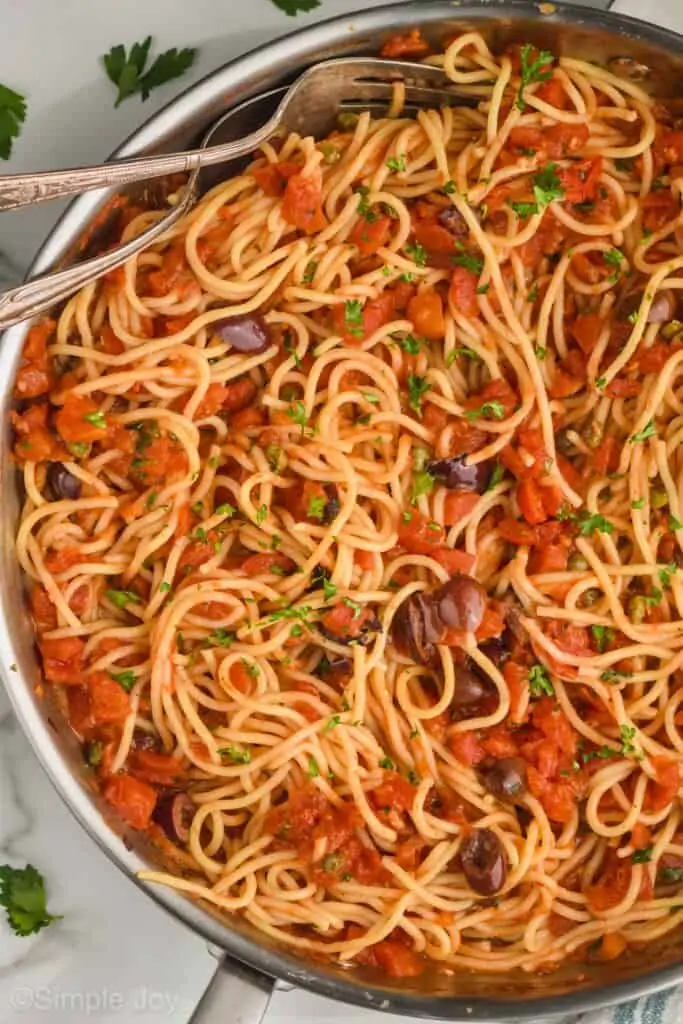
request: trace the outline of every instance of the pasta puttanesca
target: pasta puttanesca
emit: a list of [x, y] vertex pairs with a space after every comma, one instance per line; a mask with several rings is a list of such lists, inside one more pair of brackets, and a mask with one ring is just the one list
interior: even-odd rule
[[[362, 115], [322, 142], [293, 135], [262, 147], [247, 170], [212, 189], [186, 218], [144, 253], [73, 297], [57, 317], [32, 326], [17, 377], [14, 427], [26, 498], [17, 540], [45, 670], [107, 800], [130, 826], [150, 831], [170, 865], [145, 876], [212, 903], [298, 951], [380, 966], [393, 975], [418, 974], [427, 960], [478, 971], [546, 968], [569, 957], [613, 957], [679, 926], [683, 859], [679, 769], [683, 754], [683, 571], [683, 420], [682, 225], [683, 133], [668, 108], [603, 67], [518, 46], [494, 56], [478, 33], [467, 33], [429, 57], [419, 36], [390, 42], [387, 54], [423, 55], [463, 89], [464, 104], [402, 117], [400, 95], [390, 118]], [[121, 237], [132, 237], [159, 213], [124, 205]]]

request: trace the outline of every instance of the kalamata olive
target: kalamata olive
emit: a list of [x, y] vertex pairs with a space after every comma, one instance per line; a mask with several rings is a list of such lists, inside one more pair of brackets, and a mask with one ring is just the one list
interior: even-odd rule
[[482, 494], [486, 491], [490, 480], [493, 464], [492, 460], [487, 460], [474, 464], [470, 464], [466, 456], [461, 455], [453, 457], [427, 462], [426, 468], [430, 475], [441, 480], [446, 488], [457, 491], [474, 492]]
[[315, 674], [326, 681], [333, 681], [340, 678], [349, 676], [353, 668], [353, 663], [351, 659], [333, 652], [330, 652], [323, 655], [315, 670]]
[[609, 59], [608, 64], [609, 69], [615, 74], [621, 77], [634, 81], [641, 81], [649, 77], [651, 73], [651, 68], [647, 65], [638, 61], [634, 58], [630, 56], [616, 56]]
[[444, 624], [438, 616], [431, 595], [420, 593], [412, 595], [400, 605], [393, 620], [392, 627], [392, 641], [399, 651], [419, 663], [430, 664], [435, 660], [436, 655], [435, 644], [441, 640], [445, 631]]
[[514, 800], [524, 794], [526, 790], [526, 764], [523, 759], [515, 757], [507, 757], [482, 766], [479, 773], [488, 791], [498, 798], [505, 800]]
[[491, 685], [466, 664], [455, 663], [454, 668], [455, 683], [452, 703], [455, 708], [463, 706], [474, 705], [490, 694], [491, 690]]
[[[672, 293], [666, 289], [655, 294], [647, 316], [647, 323], [666, 323], [672, 319], [675, 311], [675, 299]], [[630, 292], [623, 297], [618, 304], [618, 314], [621, 320], [627, 320], [637, 313], [641, 305], [644, 295], [644, 289], [639, 289]]]
[[336, 486], [332, 485], [325, 485], [324, 489], [327, 499], [324, 508], [322, 521], [327, 526], [335, 520], [339, 513], [341, 506]]
[[135, 750], [142, 751], [152, 751], [159, 752], [161, 749], [161, 742], [160, 738], [157, 734], [144, 731], [140, 729], [135, 729], [133, 736], [132, 746]]
[[214, 322], [212, 326], [214, 331], [236, 351], [242, 353], [257, 354], [266, 350], [270, 344], [267, 330], [264, 320], [256, 313], [223, 319]]
[[186, 843], [189, 838], [189, 830], [195, 811], [195, 805], [186, 793], [166, 793], [159, 797], [153, 814], [153, 818], [171, 840], [175, 842]]
[[497, 835], [491, 830], [485, 829], [475, 829], [463, 839], [460, 849], [460, 858], [465, 876], [471, 888], [480, 895], [487, 896], [493, 895], [501, 890], [507, 878], [507, 866], [503, 847]]
[[511, 654], [510, 648], [513, 642], [513, 638], [510, 631], [506, 628], [500, 636], [491, 638], [479, 644], [479, 649], [496, 667], [501, 667], [509, 658]]
[[456, 574], [433, 594], [433, 598], [438, 616], [445, 626], [471, 632], [475, 631], [482, 622], [486, 606], [486, 592], [480, 583], [470, 575]]
[[357, 635], [346, 637], [333, 632], [325, 627], [322, 622], [317, 623], [317, 627], [322, 636], [323, 636], [331, 642], [344, 646], [367, 646], [371, 641], [373, 636], [377, 633], [381, 631], [381, 622], [375, 617], [364, 622], [359, 634]]
[[469, 233], [469, 229], [466, 222], [460, 212], [455, 207], [451, 206], [441, 210], [438, 215], [438, 223], [456, 238], [465, 238]]
[[53, 500], [74, 500], [79, 498], [81, 494], [81, 482], [60, 462], [49, 462], [46, 471], [46, 483]]

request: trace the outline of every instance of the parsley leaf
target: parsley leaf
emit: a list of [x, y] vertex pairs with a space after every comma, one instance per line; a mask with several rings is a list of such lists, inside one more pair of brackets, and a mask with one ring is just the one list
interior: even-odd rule
[[465, 418], [471, 421], [486, 416], [490, 416], [496, 420], [502, 420], [505, 416], [505, 410], [503, 405], [497, 401], [484, 402], [479, 408], [465, 411]]
[[668, 520], [668, 529], [674, 532], [683, 529], [683, 524], [677, 518], [672, 515], [669, 515]]
[[310, 778], [314, 778], [319, 777], [320, 773], [318, 765], [316, 759], [310, 754], [308, 761], [308, 766], [307, 773]]
[[543, 209], [555, 200], [564, 199], [565, 191], [563, 188], [554, 163], [549, 163], [532, 178], [534, 196], [538, 205], [539, 210]]
[[677, 572], [678, 568], [677, 563], [669, 563], [668, 565], [660, 569], [658, 573], [659, 580], [664, 588], [670, 584], [671, 577]]
[[607, 627], [600, 625], [591, 625], [591, 631], [592, 635], [596, 642], [596, 646], [599, 653], [603, 653], [606, 649], [607, 645], [613, 640], [615, 635], [613, 630]]
[[534, 57], [535, 48], [529, 43], [525, 43], [520, 50], [520, 84], [516, 103], [517, 109], [525, 110], [524, 91], [527, 86], [533, 83], [547, 81], [552, 75], [552, 69], [548, 66], [553, 64], [555, 59], [552, 53], [542, 50]]
[[111, 678], [120, 685], [126, 692], [130, 692], [136, 681], [135, 673], [131, 670], [126, 670], [120, 673], [110, 672], [108, 673]]
[[124, 609], [130, 603], [140, 603], [141, 599], [137, 593], [126, 590], [105, 590], [105, 597], [119, 608]]
[[650, 420], [642, 430], [637, 432], [629, 438], [630, 444], [646, 440], [651, 437], [656, 436], [656, 429], [652, 420]]
[[579, 531], [582, 536], [589, 536], [596, 531], [607, 534], [611, 534], [614, 528], [613, 524], [600, 514], [592, 514], [585, 511], [582, 512], [578, 522], [579, 527]]
[[406, 158], [403, 154], [402, 156], [387, 158], [386, 165], [389, 170], [396, 172], [405, 172], [407, 167], [406, 162]]
[[415, 355], [418, 354], [423, 344], [423, 340], [415, 337], [409, 334], [400, 340], [399, 344], [402, 349], [409, 354]]
[[337, 594], [337, 585], [333, 583], [325, 577], [323, 579], [323, 588], [324, 598], [326, 602], [334, 598]]
[[118, 89], [115, 105], [117, 108], [126, 98], [139, 93], [143, 101], [147, 99], [152, 90], [184, 74], [195, 61], [197, 50], [193, 48], [178, 49], [174, 47], [157, 56], [150, 67], [145, 70], [153, 37], [149, 36], [141, 42], [133, 43], [128, 54], [122, 43], [115, 46], [102, 58], [107, 76]]
[[293, 17], [300, 13], [306, 13], [311, 11], [320, 6], [321, 0], [272, 0], [273, 4], [288, 16]]
[[638, 759], [642, 758], [642, 754], [638, 750], [633, 741], [637, 732], [636, 728], [622, 724], [620, 727], [621, 749], [622, 756], [633, 756]]
[[7, 865], [0, 865], [0, 906], [5, 908], [9, 925], [17, 936], [28, 936], [36, 933], [56, 920], [61, 919], [61, 915], [52, 915], [46, 911], [46, 895], [43, 876], [29, 863], [24, 869], [17, 869]]
[[220, 628], [210, 632], [205, 642], [210, 646], [230, 647], [236, 638], [234, 633], [229, 632], [222, 628]]
[[471, 253], [461, 253], [451, 258], [454, 265], [462, 267], [478, 276], [480, 275], [483, 269], [484, 262], [483, 258]]
[[431, 389], [431, 385], [425, 378], [411, 374], [408, 377], [408, 384], [409, 406], [415, 412], [417, 416], [422, 416], [422, 401], [425, 394]]
[[426, 266], [427, 260], [427, 250], [418, 242], [405, 244], [404, 249], [405, 254], [419, 267], [423, 267]]
[[631, 861], [635, 864], [641, 864], [651, 862], [654, 846], [650, 846], [644, 848], [638, 849], [633, 852], [631, 856]]
[[286, 411], [286, 414], [293, 422], [301, 427], [302, 437], [308, 420], [304, 403], [300, 400], [296, 400]]
[[325, 512], [326, 498], [322, 496], [317, 497], [315, 496], [310, 498], [307, 510], [307, 514], [308, 518], [316, 519], [322, 521]]
[[20, 135], [21, 127], [25, 120], [27, 107], [25, 97], [4, 85], [0, 85], [0, 158], [7, 160], [11, 157], [13, 141]]
[[504, 466], [500, 463], [496, 461], [486, 489], [487, 492], [493, 490], [498, 484], [502, 482], [504, 476], [505, 470]]
[[555, 692], [546, 670], [541, 664], [536, 664], [530, 670], [528, 675], [529, 685], [529, 692], [532, 697], [540, 697], [544, 695], [550, 696], [554, 696]]
[[107, 424], [104, 414], [101, 410], [99, 410], [85, 414], [83, 417], [84, 420], [94, 426], [100, 429], [105, 429]]
[[218, 753], [222, 756], [226, 756], [234, 763], [249, 764], [251, 761], [251, 750], [240, 748], [233, 745], [230, 745], [226, 747], [218, 749]]

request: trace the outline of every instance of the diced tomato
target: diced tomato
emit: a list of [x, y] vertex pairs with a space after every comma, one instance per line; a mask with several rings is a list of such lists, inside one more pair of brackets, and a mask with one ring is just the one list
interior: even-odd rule
[[568, 458], [561, 453], [557, 451], [556, 458], [559, 469], [563, 477], [572, 489], [580, 492], [584, 483], [584, 479], [581, 473]]
[[420, 975], [424, 972], [426, 964], [415, 952], [400, 942], [387, 939], [371, 947], [372, 953], [379, 968], [386, 972], [389, 976], [397, 978], [415, 977]]
[[52, 370], [47, 351], [48, 342], [53, 338], [56, 325], [54, 320], [48, 319], [43, 319], [34, 324], [28, 332], [23, 349], [20, 363], [15, 380], [14, 389], [15, 396], [20, 399], [33, 398], [46, 393], [50, 390], [52, 379]]
[[407, 780], [394, 771], [387, 771], [384, 775], [383, 781], [370, 792], [375, 807], [381, 808], [385, 807], [392, 808], [402, 811], [408, 811], [412, 809], [415, 799], [417, 789]]
[[[572, 203], [582, 203], [588, 201], [594, 201], [597, 197], [598, 186], [603, 169], [603, 160], [601, 156], [597, 158], [574, 163], [559, 170], [558, 175], [561, 186], [565, 192], [565, 201]], [[588, 131], [587, 126], [579, 126], [585, 129], [587, 138]]]
[[[464, 404], [469, 411], [479, 410], [484, 406], [495, 402], [502, 407], [503, 417], [495, 416], [496, 419], [508, 417], [514, 410], [519, 402], [517, 394], [504, 378], [498, 378], [488, 382], [479, 392], [469, 397]], [[487, 412], [482, 415], [483, 419], [492, 418], [492, 414]]]
[[[571, 102], [561, 80], [553, 75], [550, 79], [541, 83], [537, 88], [534, 94], [535, 97], [558, 109], [565, 109], [569, 108]], [[549, 129], [552, 133], [556, 128], [563, 128], [567, 129], [571, 128], [578, 129], [587, 127], [583, 125], [554, 125]], [[586, 140], [584, 139], [576, 145], [568, 147], [568, 152], [572, 151], [581, 147]], [[570, 139], [577, 137], [574, 134]], [[550, 152], [548, 155], [553, 156]]]
[[59, 460], [65, 454], [58, 439], [50, 430], [48, 426], [49, 407], [47, 403], [36, 403], [29, 406], [24, 413], [20, 414], [12, 410], [9, 417], [18, 439], [14, 449], [15, 454], [20, 461], [39, 462], [52, 459]]
[[337, 332], [341, 335], [345, 345], [356, 346], [360, 344], [392, 319], [394, 312], [394, 301], [393, 292], [386, 291], [378, 297], [366, 303], [363, 308], [360, 323], [354, 319], [349, 321], [347, 304], [335, 306], [333, 312], [333, 321]]
[[318, 168], [306, 174], [298, 173], [289, 178], [286, 185], [281, 209], [284, 220], [299, 230], [307, 234], [312, 234], [322, 230], [328, 225], [322, 209], [322, 171]]
[[559, 252], [568, 234], [568, 229], [551, 214], [545, 213], [539, 228], [529, 241], [520, 246], [517, 250], [524, 265], [529, 268], [535, 268], [541, 260], [552, 256]]
[[354, 553], [354, 564], [363, 571], [368, 571], [372, 570], [375, 564], [375, 557], [373, 553], [374, 552], [357, 549]]
[[478, 504], [480, 500], [480, 496], [475, 493], [463, 492], [449, 492], [445, 497], [443, 507], [443, 517], [445, 525], [450, 527], [456, 525], [471, 514]]
[[670, 165], [680, 163], [683, 159], [683, 130], [677, 129], [665, 129], [657, 135], [654, 144], [654, 152], [664, 165]]
[[621, 449], [617, 438], [612, 435], [605, 435], [596, 449], [594, 449], [592, 456], [592, 462], [593, 468], [597, 474], [603, 476], [615, 471], [618, 465]]
[[[240, 692], [246, 695], [250, 695], [254, 689], [254, 679], [249, 672], [249, 666], [242, 661], [231, 664], [229, 676], [231, 684]], [[316, 718], [318, 717], [316, 712]]]
[[633, 828], [631, 834], [631, 842], [635, 849], [644, 849], [652, 844], [652, 835], [650, 830], [647, 826], [640, 822], [637, 822]]
[[443, 304], [441, 297], [434, 288], [424, 288], [415, 295], [409, 302], [407, 311], [408, 317], [412, 322], [416, 334], [429, 340], [440, 340], [444, 338], [445, 326]]
[[242, 570], [247, 576], [252, 577], [275, 572], [280, 575], [293, 572], [296, 568], [296, 564], [292, 559], [280, 552], [272, 552], [253, 555], [247, 558], [241, 566]]
[[[466, 418], [462, 417], [451, 421], [448, 425], [448, 455], [453, 456], [472, 454], [481, 449], [487, 442], [488, 435], [469, 422]], [[428, 403], [425, 408], [426, 415], [431, 403]]]
[[442, 545], [445, 537], [444, 529], [441, 525], [429, 519], [414, 509], [406, 513], [407, 519], [402, 516], [398, 528], [398, 544], [408, 551], [417, 554], [433, 554], [435, 548]]
[[598, 956], [601, 961], [611, 961], [616, 959], [624, 953], [627, 948], [627, 942], [623, 935], [619, 932], [610, 932], [602, 937], [601, 944]]
[[551, 397], [555, 399], [560, 399], [574, 394], [583, 388], [584, 380], [567, 373], [561, 367], [556, 367], [553, 374], [553, 378], [548, 390]]
[[469, 317], [476, 317], [479, 313], [479, 307], [477, 297], [477, 288], [478, 276], [474, 273], [461, 266], [456, 266], [452, 272], [449, 293], [449, 298], [455, 310]]
[[396, 59], [418, 59], [428, 54], [430, 49], [429, 44], [423, 37], [419, 29], [413, 29], [404, 34], [393, 36], [384, 43], [380, 52], [381, 57]]
[[535, 524], [544, 522], [550, 517], [544, 505], [544, 494], [545, 488], [532, 479], [528, 478], [519, 481], [517, 489], [517, 500], [523, 516], [528, 523]]
[[477, 738], [476, 733], [469, 731], [452, 731], [448, 738], [448, 744], [455, 758], [461, 763], [468, 766], [472, 766], [477, 764], [486, 756], [483, 748]]
[[117, 355], [122, 353], [125, 349], [123, 342], [118, 338], [110, 324], [106, 323], [101, 329], [99, 343], [100, 350], [111, 355]]
[[249, 173], [255, 180], [264, 193], [271, 197], [281, 197], [284, 192], [287, 180], [301, 171], [301, 165], [293, 162], [282, 161], [274, 164], [267, 164], [262, 167], [250, 170]]
[[379, 216], [370, 222], [361, 217], [356, 224], [348, 240], [357, 246], [361, 255], [366, 256], [375, 254], [379, 248], [385, 246], [390, 239], [391, 233], [392, 220], [387, 216]]
[[642, 382], [638, 380], [630, 380], [623, 377], [616, 377], [607, 386], [604, 393], [611, 398], [629, 398], [636, 397], [642, 390]]
[[649, 810], [656, 811], [661, 810], [670, 805], [676, 797], [681, 784], [680, 772], [678, 762], [664, 756], [656, 756], [650, 760], [655, 771], [656, 781], [649, 784], [645, 800], [645, 807]]
[[530, 575], [566, 571], [568, 563], [568, 546], [565, 542], [543, 547], [534, 547], [530, 556], [527, 571]]
[[637, 364], [640, 371], [645, 374], [652, 373], [657, 373], [661, 371], [672, 356], [681, 349], [680, 344], [670, 344], [666, 342], [659, 341], [643, 352], [637, 359]]
[[147, 487], [161, 484], [176, 476], [187, 472], [187, 455], [180, 442], [166, 434], [151, 438], [149, 443], [134, 461], [129, 474], [134, 477]]
[[467, 574], [471, 573], [476, 560], [474, 555], [443, 545], [441, 545], [428, 553], [436, 561], [448, 572], [452, 575], [459, 573]]
[[[606, 852], [601, 873], [597, 882], [586, 888], [585, 893], [589, 908], [595, 913], [601, 913], [618, 905], [624, 898], [629, 889], [633, 870], [633, 866], [629, 858], [619, 858], [615, 850], [608, 848]], [[652, 898], [652, 888], [647, 869], [643, 869], [643, 880], [637, 899], [646, 900]]]
[[582, 314], [577, 316], [570, 328], [571, 334], [586, 355], [590, 355], [593, 351], [598, 341], [604, 326], [604, 322], [600, 316], [596, 314]]
[[561, 823], [567, 823], [571, 819], [577, 804], [577, 798], [570, 779], [549, 782], [532, 764], [527, 766], [527, 781], [531, 792], [541, 803], [550, 820]]
[[453, 234], [440, 224], [432, 216], [428, 218], [421, 218], [417, 217], [413, 219], [413, 235], [416, 241], [426, 249], [429, 256], [443, 255], [448, 257], [447, 267], [452, 267], [451, 257], [455, 255], [455, 244], [456, 240]]
[[414, 835], [405, 841], [398, 844], [395, 855], [396, 862], [404, 869], [410, 871], [416, 870], [420, 863], [422, 852], [426, 846], [425, 840], [419, 835]]
[[102, 788], [102, 793], [105, 799], [114, 809], [121, 818], [135, 829], [145, 829], [149, 824], [156, 804], [157, 794], [155, 790], [143, 781], [124, 775], [116, 775], [106, 781]]
[[475, 635], [479, 643], [499, 636], [503, 633], [505, 626], [505, 619], [500, 607], [496, 605], [496, 601], [489, 601], [479, 626], [475, 631]]
[[170, 244], [163, 254], [163, 260], [160, 269], [151, 272], [147, 278], [147, 288], [150, 294], [158, 297], [166, 295], [171, 291], [175, 289], [179, 290], [181, 296], [194, 285], [194, 277], [187, 261], [184, 240], [178, 239]]
[[323, 614], [320, 621], [326, 631], [342, 639], [356, 638], [362, 635], [363, 629], [369, 625], [374, 619], [373, 613], [367, 607], [360, 611], [345, 604], [338, 604]]
[[55, 415], [55, 425], [61, 437], [69, 443], [88, 443], [103, 440], [107, 435], [106, 419], [96, 403], [87, 395], [67, 394], [64, 404]]
[[680, 201], [675, 198], [669, 190], [661, 190], [655, 192], [651, 192], [641, 199], [642, 221], [643, 227], [652, 232], [660, 230], [669, 222], [674, 220], [680, 212]]
[[510, 698], [510, 707], [509, 718], [512, 723], [518, 724], [522, 722], [521, 706], [528, 693], [528, 680], [529, 668], [509, 659], [503, 667], [503, 675], [508, 687]]
[[[517, 126], [511, 130], [509, 138], [510, 144], [519, 151], [533, 150], [537, 153], [553, 159], [561, 158], [578, 151], [584, 146], [588, 138], [589, 132], [587, 125], [581, 124], [558, 124], [542, 128], [527, 126]], [[562, 96], [566, 96], [561, 86], [558, 91]], [[544, 99], [539, 89], [536, 95]]]
[[39, 644], [43, 662], [43, 671], [46, 679], [50, 682], [71, 685], [82, 683], [83, 653], [85, 642], [79, 637], [42, 639]]
[[90, 711], [90, 696], [89, 689], [85, 686], [69, 686], [66, 692], [67, 698], [67, 716], [69, 724], [79, 738], [84, 739], [92, 728], [92, 719]]
[[121, 685], [104, 672], [95, 672], [88, 677], [88, 683], [90, 691], [90, 704], [92, 719], [95, 726], [112, 723], [121, 723], [127, 718], [131, 710], [130, 699], [128, 694]]
[[143, 777], [146, 781], [163, 786], [172, 786], [183, 775], [183, 763], [178, 757], [152, 750], [138, 749], [133, 749], [129, 755], [127, 762], [130, 772], [137, 777]]
[[577, 735], [566, 716], [551, 697], [544, 697], [535, 702], [532, 717], [534, 725], [569, 758], [575, 758], [576, 750], [578, 740]]
[[222, 408], [227, 390], [226, 386], [218, 383], [210, 384], [205, 394], [201, 400], [194, 415], [195, 420], [204, 419], [214, 415]]
[[39, 633], [45, 632], [56, 628], [57, 624], [57, 614], [56, 609], [44, 586], [37, 585], [32, 588], [29, 596], [29, 600], [32, 614], [36, 628]]
[[532, 526], [524, 522], [514, 519], [510, 517], [506, 517], [498, 523], [498, 530], [501, 537], [513, 544], [520, 545], [533, 545], [536, 541], [537, 535]]

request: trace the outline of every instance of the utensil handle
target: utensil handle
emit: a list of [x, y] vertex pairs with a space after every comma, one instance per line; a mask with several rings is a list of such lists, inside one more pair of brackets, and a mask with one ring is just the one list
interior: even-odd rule
[[259, 1024], [265, 1014], [275, 987], [274, 980], [226, 956], [220, 963], [188, 1024]]
[[85, 284], [103, 275], [123, 263], [168, 230], [184, 213], [188, 204], [182, 202], [159, 221], [127, 243], [115, 249], [62, 270], [41, 275], [0, 294], [0, 331], [5, 329], [25, 319], [48, 311], [55, 305], [67, 298]]
[[184, 172], [190, 172], [201, 166], [209, 166], [243, 156], [255, 148], [271, 133], [270, 121], [264, 128], [239, 140], [204, 149], [197, 149], [179, 153], [115, 160], [101, 165], [54, 171], [7, 175], [0, 177], [0, 211], [69, 196], [100, 188], [119, 187], [139, 181]]

